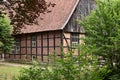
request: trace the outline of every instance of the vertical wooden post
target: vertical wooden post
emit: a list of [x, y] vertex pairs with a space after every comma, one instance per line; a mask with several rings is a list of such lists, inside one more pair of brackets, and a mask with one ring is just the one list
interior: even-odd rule
[[20, 38], [20, 60], [21, 58], [21, 36]]
[[72, 51], [73, 50], [72, 41], [72, 33], [70, 33], [70, 50]]
[[47, 51], [48, 61], [49, 63], [49, 31], [47, 34]]
[[62, 59], [64, 57], [62, 55], [64, 46], [63, 45], [63, 30], [60, 35], [61, 47], [60, 45], [61, 51], [61, 53], [60, 54]]
[[27, 58], [27, 34], [26, 37], [26, 42], [25, 40], [26, 44], [26, 60]]
[[55, 40], [55, 30], [53, 36], [53, 40], [54, 44], [53, 42], [54, 50], [54, 52], [56, 47]]
[[[16, 45], [16, 40], [14, 44], [15, 46], [14, 45], [15, 50], [14, 53], [14, 57], [16, 60], [16, 48], [15, 47]], [[9, 57], [10, 59], [10, 55], [9, 53]]]
[[31, 56], [30, 54], [31, 58], [32, 61], [32, 36], [30, 36], [31, 38], [30, 43], [31, 47], [30, 45], [31, 51]]
[[43, 33], [41, 33], [41, 61], [43, 61]]
[[37, 39], [38, 35], [36, 33], [36, 60], [37, 58], [38, 54], [37, 51], [38, 53], [37, 48], [38, 50], [37, 45]]
[[54, 60], [57, 54], [56, 53], [56, 47], [55, 40], [56, 36], [55, 35], [55, 30], [53, 36], [53, 41], [54, 53]]

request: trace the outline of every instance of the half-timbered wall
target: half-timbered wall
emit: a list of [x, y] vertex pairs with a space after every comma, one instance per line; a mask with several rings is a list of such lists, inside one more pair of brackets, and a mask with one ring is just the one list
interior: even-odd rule
[[[74, 12], [70, 18], [70, 19], [64, 29], [64, 33], [65, 31], [64, 35], [65, 39], [62, 41], [65, 42], [66, 41], [68, 43], [64, 44], [64, 46], [68, 45], [69, 47], [69, 49], [74, 50], [75, 55], [78, 55], [76, 54], [80, 53], [79, 49], [77, 49], [72, 45], [76, 44], [80, 44], [84, 42], [80, 39], [83, 37], [85, 37], [85, 33], [83, 28], [79, 25], [78, 20], [81, 20], [82, 18], [83, 17], [89, 15], [92, 9], [93, 10], [95, 7], [95, 0], [80, 0], [80, 1], [77, 6]], [[71, 41], [76, 39], [72, 39], [72, 34], [73, 35], [74, 35], [76, 34], [76, 36], [76, 38], [78, 34], [78, 41], [77, 39], [75, 43], [75, 41], [73, 42]], [[64, 48], [64, 51], [67, 51], [68, 46], [67, 48]], [[75, 36], [73, 36], [74, 38]]]
[[79, 23], [78, 25], [78, 20], [79, 20], [84, 16], [86, 16], [90, 14], [91, 10], [93, 10], [95, 7], [95, 1], [93, 0], [80, 0], [80, 1], [77, 6], [69, 21], [66, 26], [64, 30], [67, 32], [75, 32], [82, 33], [85, 31], [81, 28], [83, 27], [80, 27]]
[[[63, 35], [64, 39], [63, 37], [63, 46], [64, 46], [63, 50], [66, 54], [67, 53], [70, 51], [74, 51], [74, 56], [77, 56], [80, 52], [78, 48], [75, 47], [77, 46], [82, 43], [82, 42], [81, 38], [84, 37], [84, 33], [83, 35], [78, 33], [76, 33], [64, 32]], [[75, 35], [74, 40], [76, 38], [77, 42], [76, 45], [73, 46], [72, 39], [73, 39], [72, 34], [76, 34], [77, 36], [77, 38]]]
[[21, 51], [17, 52], [16, 49], [16, 47], [19, 47], [15, 45], [14, 47], [14, 51], [11, 52], [13, 53], [7, 54], [6, 53], [5, 58], [8, 60], [24, 60], [29, 61], [33, 59], [33, 58], [43, 62], [47, 62], [50, 61], [51, 58], [48, 56], [53, 56], [54, 54], [58, 56], [59, 57], [61, 57], [60, 52], [61, 54], [61, 49], [63, 41], [62, 38], [63, 36], [62, 31], [48, 31], [50, 32], [45, 32], [30, 34], [25, 34], [16, 36], [16, 40], [18, 40], [19, 38], [20, 42], [20, 48], [19, 50]]
[[[69, 50], [73, 50], [71, 49], [75, 50], [72, 46], [72, 42], [70, 41], [72, 41], [71, 37], [72, 33], [77, 34], [79, 35], [78, 40], [79, 40], [78, 42], [79, 44], [82, 43], [81, 37], [83, 37], [85, 36], [84, 31], [80, 26], [77, 21], [78, 20], [82, 18], [82, 16], [86, 16], [86, 15], [90, 14], [91, 10], [95, 8], [95, 1], [93, 0], [80, 0], [79, 5], [78, 3], [77, 7], [71, 17], [63, 31], [52, 31], [36, 33], [24, 34], [17, 36], [16, 35], [16, 39], [17, 43], [14, 45], [18, 45], [19, 46], [14, 46], [14, 51], [9, 54], [5, 55], [5, 58], [11, 60], [30, 60], [28, 61], [32, 60], [32, 58], [38, 59], [39, 61], [46, 62], [51, 61], [51, 58], [50, 60], [49, 55], [54, 55], [54, 54], [58, 56], [60, 59], [61, 55], [61, 51], [64, 51], [66, 54], [68, 51]], [[75, 53], [76, 56], [79, 52], [80, 54], [79, 50], [76, 50]], [[1, 55], [0, 57], [2, 58]]]

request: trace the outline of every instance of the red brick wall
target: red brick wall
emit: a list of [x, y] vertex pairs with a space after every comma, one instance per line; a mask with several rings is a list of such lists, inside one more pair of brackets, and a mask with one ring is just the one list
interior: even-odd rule
[[[68, 48], [69, 46], [71, 50], [71, 37], [70, 39], [71, 35], [70, 32], [65, 32], [64, 35], [63, 43], [64, 49], [62, 50], [66, 53], [70, 52], [69, 51]], [[81, 39], [81, 38], [85, 37], [85, 34], [79, 34], [79, 44], [84, 43]], [[74, 49], [74, 55], [77, 56], [79, 52], [79, 50], [78, 49]], [[67, 41], [66, 42], [66, 40], [67, 40]]]
[[[49, 59], [48, 55], [53, 55], [55, 51], [56, 55], [57, 55], [59, 56], [61, 52], [61, 39], [62, 31], [52, 31], [48, 32], [44, 32], [32, 34], [27, 34], [19, 35], [21, 42], [21, 47], [20, 49], [21, 53], [17, 54], [16, 54], [14, 50], [13, 53], [9, 54], [5, 56], [6, 60], [28, 60], [28, 61], [32, 60], [32, 58], [33, 56], [37, 58], [39, 61], [43, 61], [44, 62], [49, 61]], [[31, 44], [31, 37], [34, 35], [38, 36], [37, 37], [37, 43], [36, 47], [32, 47]], [[17, 35], [16, 38], [18, 37]]]
[[[54, 59], [53, 58], [49, 58], [48, 55], [54, 55], [54, 51], [58, 58], [59, 57], [60, 59], [61, 55], [60, 57], [61, 53], [61, 48], [62, 46], [64, 47], [63, 50], [66, 54], [68, 51], [68, 45], [71, 46], [70, 35], [70, 33], [66, 33], [62, 34], [62, 31], [52, 31], [50, 32], [44, 32], [32, 34], [27, 34], [19, 36], [17, 37], [21, 37], [21, 52], [20, 54], [16, 54], [15, 51], [13, 53], [5, 55], [5, 58], [8, 60], [26, 60], [31, 61], [33, 56], [36, 57], [38, 57], [36, 58], [40, 61], [46, 62], [47, 61], [51, 61], [49, 60], [53, 61], [50, 59]], [[36, 35], [37, 37], [37, 43], [36, 47], [31, 47], [31, 37], [32, 35]], [[80, 34], [79, 37], [81, 38], [86, 36], [84, 34]], [[76, 48], [75, 53], [76, 56], [78, 54], [78, 50]], [[82, 40], [78, 41], [80, 42], [80, 44], [84, 42]], [[1, 56], [0, 54], [0, 58], [1, 60]], [[60, 37], [62, 36], [63, 38]], [[63, 45], [62, 44], [63, 42]]]

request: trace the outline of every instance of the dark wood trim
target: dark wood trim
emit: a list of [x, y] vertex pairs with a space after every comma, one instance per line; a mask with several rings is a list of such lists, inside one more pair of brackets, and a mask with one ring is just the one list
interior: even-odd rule
[[31, 54], [30, 52], [31, 56], [31, 61], [32, 59], [32, 36], [30, 36], [31, 40], [30, 41], [30, 46], [31, 44], [30, 48]]
[[26, 50], [26, 60], [27, 58], [27, 34], [26, 37], [26, 42], [25, 40], [26, 44], [25, 42], [26, 48], [25, 46]]
[[[27, 56], [28, 54], [30, 58], [29, 59], [33, 60], [31, 59], [33, 58], [31, 57], [36, 56], [37, 59], [37, 56], [41, 56], [41, 60], [39, 61], [44, 61], [44, 55], [47, 55], [48, 56], [48, 60], [49, 62], [49, 58], [50, 48], [55, 51], [56, 50], [59, 48], [60, 49], [61, 47], [61, 52], [63, 52], [63, 47], [67, 47], [69, 46], [64, 46], [63, 43], [64, 42], [63, 39], [65, 39], [64, 36], [62, 29], [57, 36], [56, 33], [58, 32], [54, 31], [50, 34], [53, 36], [50, 36], [49, 31], [46, 33], [45, 34], [46, 35], [47, 33], [47, 39], [46, 37], [44, 38], [44, 35], [44, 33], [42, 33], [36, 34], [36, 40], [36, 46], [34, 47], [32, 47], [32, 36], [35, 35], [35, 34], [26, 34], [22, 36], [23, 35], [19, 36], [20, 40], [20, 53], [18, 54], [14, 54], [12, 55], [19, 55], [20, 59], [22, 58], [22, 55], [26, 55], [26, 59], [28, 59], [28, 56]], [[58, 40], [62, 41], [60, 43], [62, 44], [58, 45], [57, 44], [57, 40]], [[44, 39], [45, 39], [47, 41], [45, 41], [47, 45], [44, 45]], [[45, 49], [47, 50], [46, 54], [43, 53]], [[26, 42], [24, 43], [26, 44], [22, 45], [22, 41]], [[41, 45], [38, 45], [38, 41], [40, 41]], [[26, 53], [22, 53], [23, 50], [23, 48]], [[33, 49], [34, 49], [36, 53], [34, 55]], [[38, 49], [41, 49], [41, 52], [38, 52]], [[28, 42], [29, 42], [30, 45], [28, 47]], [[50, 44], [50, 41], [52, 41], [52, 44]], [[40, 35], [41, 39], [38, 38]], [[11, 57], [12, 54], [10, 54], [9, 56]], [[28, 51], [28, 50], [30, 50], [29, 54]], [[29, 41], [27, 40], [31, 40]], [[58, 55], [57, 53], [56, 55]], [[17, 59], [17, 56], [16, 57]]]
[[63, 30], [60, 35], [61, 39], [60, 37], [61, 44], [60, 49], [61, 47], [61, 54], [60, 52], [61, 58], [63, 58], [62, 54], [63, 52], [63, 39], [64, 41], [63, 34]]
[[[71, 48], [71, 50], [77, 49], [73, 47], [72, 46], [72, 33], [70, 33], [71, 37], [70, 35], [71, 42], [70, 40]], [[78, 46], [80, 43], [80, 33], [76, 33], [74, 34], [78, 34]], [[78, 53], [79, 54], [80, 53], [80, 49], [78, 48], [77, 47]]]
[[[54, 37], [57, 38], [62, 38], [60, 37]], [[43, 38], [43, 40], [46, 39], [48, 38]], [[50, 37], [49, 39], [54, 39]], [[31, 39], [26, 39], [29, 40]], [[42, 39], [37, 39], [40, 40]]]
[[[14, 57], [16, 60], [16, 37], [15, 40], [14, 46], [15, 44], [14, 48], [15, 48], [13, 55], [14, 53]], [[9, 57], [10, 59], [10, 55], [9, 53]], [[20, 39], [19, 37], [18, 39]], [[21, 46], [20, 45], [20, 47], [21, 47]]]
[[[48, 54], [43, 54], [43, 56], [48, 56]], [[36, 54], [32, 54], [32, 57], [33, 56], [37, 55]], [[58, 54], [57, 56], [62, 56]], [[25, 54], [21, 54], [22, 55], [27, 55]], [[38, 56], [41, 56], [39, 53]], [[9, 55], [13, 55], [15, 54], [11, 54]], [[16, 54], [16, 55], [20, 55], [20, 54]], [[31, 55], [31, 54], [27, 54], [29, 55]]]
[[20, 38], [20, 60], [21, 58], [21, 36]]
[[[45, 48], [48, 48], [48, 47], [48, 46], [39, 46], [36, 48], [43, 48], [41, 47]], [[54, 46], [53, 46], [49, 46], [49, 47], [50, 48], [54, 48]], [[55, 46], [56, 47], [62, 47], [60, 46]], [[22, 48], [26, 48], [26, 47], [20, 47]], [[27, 48], [31, 48], [32, 47], [28, 47]], [[33, 49], [35, 48], [37, 47], [33, 47]]]
[[70, 48], [70, 46], [64, 34], [63, 35], [63, 36], [67, 44], [68, 50], [72, 50]]
[[[59, 38], [61, 37], [56, 37], [55, 35], [55, 38]], [[51, 36], [49, 39], [53, 39]], [[46, 39], [48, 38], [43, 38], [43, 40]], [[48, 31], [48, 33], [49, 33], [49, 32]]]
[[37, 58], [37, 53], [38, 55], [37, 51], [38, 53], [37, 48], [37, 41], [38, 37], [37, 39], [38, 35], [36, 33], [36, 60]]
[[53, 30], [43, 31], [37, 32], [25, 33], [13, 35], [14, 36], [19, 36], [29, 34], [33, 34], [44, 33], [56, 31], [61, 31], [63, 29], [56, 29], [58, 30]]
[[71, 49], [70, 49], [72, 52], [72, 33], [70, 33], [70, 45]]
[[[13, 46], [14, 50], [11, 52], [13, 52], [12, 55], [13, 53], [15, 58], [16, 58], [15, 54], [16, 56], [16, 37], [15, 39], [14, 48]], [[9, 52], [9, 60], [11, 58], [11, 54]], [[21, 46], [20, 45], [20, 47], [21, 47]]]
[[49, 61], [49, 31], [47, 34], [47, 52], [48, 54], [47, 53], [48, 57], [48, 63]]
[[41, 33], [41, 61], [43, 61], [43, 33]]
[[53, 40], [54, 52], [55, 50], [55, 44], [56, 46], [55, 41], [55, 30], [53, 36]]
[[[79, 33], [78, 39], [79, 37], [79, 43], [78, 41], [79, 45], [81, 45], [80, 42], [81, 38]], [[80, 46], [78, 49], [78, 56], [80, 53]]]
[[71, 31], [66, 31], [64, 30], [65, 33], [74, 33], [83, 34], [87, 34], [84, 32], [77, 32], [73, 31], [75, 32]]

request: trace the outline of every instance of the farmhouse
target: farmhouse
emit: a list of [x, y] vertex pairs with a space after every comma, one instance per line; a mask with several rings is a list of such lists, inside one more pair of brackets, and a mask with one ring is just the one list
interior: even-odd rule
[[[91, 9], [95, 8], [94, 7], [94, 0], [56, 0], [46, 0], [49, 1], [53, 2], [56, 4], [54, 8], [50, 7], [50, 9], [52, 12], [45, 14], [41, 14], [40, 18], [39, 16], [38, 19], [38, 25], [34, 24], [35, 25], [25, 25], [25, 26], [22, 30], [22, 34], [19, 34], [15, 36], [16, 44], [15, 42], [14, 50], [9, 54], [5, 54], [4, 56], [6, 60], [32, 60], [32, 58], [34, 58], [40, 61], [44, 62], [48, 62], [50, 59], [49, 60], [49, 55], [54, 54], [56, 54], [59, 58], [62, 57], [61, 54], [62, 51], [66, 52], [68, 49], [68, 48], [72, 50], [73, 49], [75, 48], [74, 45], [82, 43], [81, 42], [80, 38], [84, 36], [84, 32], [82, 28], [78, 23], [77, 20], [81, 19], [81, 17], [86, 15], [90, 13]], [[79, 50], [76, 50], [75, 54], [76, 56], [79, 52]], [[2, 58], [2, 54], [0, 57]], [[42, 20], [40, 19], [43, 18]]]

